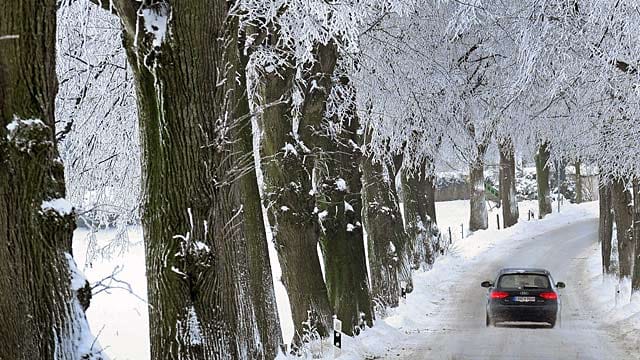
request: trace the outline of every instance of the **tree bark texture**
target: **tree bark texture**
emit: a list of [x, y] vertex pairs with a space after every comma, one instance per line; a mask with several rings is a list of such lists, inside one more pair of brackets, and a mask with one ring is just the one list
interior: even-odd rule
[[632, 286], [632, 294], [640, 292], [640, 180], [634, 176], [632, 183], [633, 205], [633, 220], [632, 227], [633, 231], [634, 259], [633, 263]]
[[470, 166], [470, 177], [469, 181], [470, 185], [470, 214], [469, 231], [483, 230], [488, 228], [488, 215], [486, 205], [486, 203], [484, 169], [484, 158], [486, 151], [486, 147], [483, 145], [479, 145], [475, 161]]
[[575, 203], [579, 204], [583, 202], [583, 186], [581, 172], [581, 163], [582, 162], [578, 161], [575, 164], [575, 180], [576, 186], [575, 190], [576, 192], [575, 199]]
[[321, 136], [324, 140], [323, 152], [316, 165], [316, 176], [318, 184], [317, 206], [320, 212], [321, 231], [320, 242], [325, 264], [325, 278], [330, 302], [336, 315], [342, 322], [343, 332], [349, 335], [359, 332], [361, 325], [373, 326], [373, 312], [365, 254], [362, 218], [362, 178], [360, 170], [362, 155], [360, 148], [357, 144], [361, 143], [358, 134], [359, 122], [356, 116], [345, 121], [337, 138], [332, 139], [327, 136]]
[[599, 241], [601, 244], [601, 249], [603, 272], [605, 274], [612, 274], [611, 264], [612, 242], [612, 237], [614, 217], [612, 203], [611, 184], [601, 178], [599, 189]]
[[57, 360], [102, 359], [98, 344], [88, 350], [84, 348], [93, 342], [84, 313], [90, 298], [90, 290], [78, 271], [71, 255], [72, 233], [75, 227], [75, 215], [69, 204], [67, 210], [52, 204], [65, 204], [64, 169], [58, 155], [55, 133], [54, 102], [58, 86], [55, 69], [56, 2], [51, 0], [4, 1], [0, 15], [0, 259], [0, 317], [4, 323], [0, 327], [0, 359], [14, 360], [51, 359]]
[[[164, 1], [146, 2], [138, 9], [130, 1], [118, 0], [116, 9], [125, 27], [125, 47], [135, 75], [142, 146], [143, 219], [148, 287], [151, 359], [264, 359], [274, 354], [279, 335], [267, 332], [277, 330], [277, 324], [265, 313], [275, 308], [269, 290], [256, 287], [272, 286], [264, 253], [266, 248], [260, 224], [251, 165], [250, 141], [247, 137], [248, 122], [243, 120], [248, 110], [244, 77], [238, 53], [238, 20], [228, 14], [229, 3], [221, 0], [168, 2]], [[254, 309], [263, 300], [262, 307]]]
[[626, 187], [626, 181], [623, 179], [614, 179], [612, 183], [612, 205], [615, 217], [619, 260], [619, 275], [620, 279], [627, 278], [631, 279], [635, 247], [633, 240], [632, 219], [633, 215], [632, 212], [633, 208], [631, 192]]
[[[267, 107], [262, 113], [263, 135], [262, 153], [267, 160], [263, 167], [265, 183], [265, 204], [279, 257], [283, 275], [283, 282], [288, 292], [296, 334], [297, 343], [306, 331], [303, 325], [311, 316], [312, 326], [320, 336], [327, 336], [330, 328], [333, 314], [324, 280], [317, 251], [319, 236], [318, 214], [315, 210], [315, 196], [312, 185], [312, 175], [315, 166], [314, 153], [305, 142], [314, 136], [313, 129], [322, 121], [327, 97], [331, 86], [330, 77], [335, 66], [335, 50], [331, 45], [318, 49], [318, 63], [314, 68], [319, 71], [312, 75], [321, 86], [316, 89], [306, 89], [304, 104], [299, 118], [298, 133], [294, 132], [293, 127], [294, 122], [291, 104], [285, 103]], [[279, 74], [265, 74], [260, 83], [263, 105], [271, 104], [284, 99], [290, 99], [293, 89], [294, 70], [290, 68], [279, 69]]]
[[511, 139], [507, 139], [499, 142], [500, 161], [499, 174], [500, 196], [502, 208], [503, 220], [503, 226], [506, 228], [514, 225], [518, 222], [519, 214], [516, 195], [515, 158], [515, 149]]
[[400, 292], [400, 281], [405, 281], [408, 287], [412, 287], [410, 263], [408, 253], [408, 237], [405, 231], [398, 203], [398, 197], [389, 174], [385, 172], [383, 164], [375, 161], [369, 156], [365, 156], [362, 164], [363, 176], [363, 189], [362, 193], [364, 221], [367, 232], [369, 264], [371, 276], [371, 288], [374, 304], [381, 313], [387, 307], [398, 307]]
[[435, 220], [428, 213], [436, 211], [429, 207], [435, 207], [433, 200], [434, 191], [432, 177], [428, 172], [428, 168], [429, 164], [426, 163], [417, 170], [413, 172], [403, 168], [402, 170], [402, 184], [403, 202], [405, 221], [405, 227], [409, 237], [410, 243], [411, 265], [414, 270], [423, 267], [427, 269], [431, 267], [435, 260], [435, 254], [437, 245], [437, 238], [434, 232]]
[[431, 175], [426, 177], [426, 192], [425, 196], [426, 206], [426, 212], [429, 217], [432, 221], [433, 224], [437, 224], [437, 217], [435, 203], [436, 183], [436, 179], [435, 175]]
[[538, 190], [538, 206], [539, 218], [541, 219], [548, 214], [552, 213], [552, 208], [550, 192], [549, 175], [549, 166], [548, 162], [550, 157], [549, 144], [545, 142], [539, 146], [538, 152], [535, 156], [536, 168], [536, 175]]

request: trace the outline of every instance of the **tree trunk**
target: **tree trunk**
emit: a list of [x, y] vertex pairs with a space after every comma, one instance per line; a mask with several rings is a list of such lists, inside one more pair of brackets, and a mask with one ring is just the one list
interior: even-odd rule
[[411, 246], [411, 265], [414, 270], [423, 267], [428, 269], [433, 265], [435, 258], [435, 253], [432, 227], [434, 224], [434, 220], [428, 213], [436, 210], [429, 207], [435, 208], [432, 196], [434, 193], [432, 176], [428, 172], [428, 165], [425, 160], [425, 164], [413, 172], [406, 169], [402, 168], [402, 189], [404, 201], [403, 202], [405, 221], [405, 227], [409, 237]]
[[[323, 114], [330, 84], [314, 94], [306, 94], [305, 103], [298, 128], [300, 133], [294, 133], [291, 104], [280, 104], [268, 107], [262, 112], [263, 136], [262, 150], [264, 158], [269, 159], [263, 166], [265, 185], [265, 204], [282, 268], [283, 282], [288, 292], [296, 334], [295, 343], [299, 342], [305, 331], [310, 329], [303, 326], [304, 321], [311, 320], [311, 326], [322, 336], [328, 336], [333, 312], [330, 305], [317, 251], [319, 236], [318, 215], [315, 209], [315, 195], [313, 190], [311, 177], [314, 167], [311, 151], [301, 139], [309, 139], [318, 113]], [[290, 68], [279, 69], [279, 74], [268, 74], [260, 81], [263, 105], [274, 103], [287, 96], [293, 87], [294, 70]], [[332, 69], [323, 73], [332, 73]]]
[[632, 279], [632, 294], [640, 292], [640, 180], [634, 176], [633, 183], [633, 224], [632, 222], [634, 253], [633, 272]]
[[64, 169], [58, 155], [55, 133], [54, 105], [57, 88], [55, 66], [56, 2], [51, 0], [5, 1], [0, 15], [0, 259], [0, 317], [4, 323], [0, 327], [0, 359], [52, 359], [57, 360], [102, 359], [101, 350], [90, 333], [84, 311], [88, 307], [91, 294], [90, 287], [79, 272], [71, 255], [72, 233], [75, 227], [75, 214], [70, 203], [65, 200]]
[[408, 253], [408, 237], [404, 229], [402, 218], [399, 210], [397, 194], [389, 174], [385, 172], [383, 164], [374, 161], [371, 156], [363, 157], [362, 169], [363, 173], [363, 200], [365, 228], [367, 232], [369, 264], [371, 276], [371, 292], [375, 306], [382, 312], [387, 307], [398, 307], [400, 292], [400, 281], [406, 282], [408, 287], [412, 286]]
[[633, 242], [632, 223], [632, 199], [630, 191], [626, 187], [626, 181], [623, 179], [614, 179], [612, 186], [612, 204], [615, 217], [619, 259], [619, 275], [620, 279], [627, 278], [631, 279], [633, 262], [635, 247]]
[[427, 176], [426, 181], [427, 182], [426, 187], [426, 192], [425, 197], [427, 214], [432, 221], [433, 224], [437, 224], [437, 217], [435, 203], [436, 203], [435, 199], [436, 185], [436, 179], [435, 175], [431, 175]]
[[[234, 144], [235, 152], [242, 155], [240, 184], [243, 197], [244, 224], [245, 234], [247, 239], [251, 289], [253, 293], [253, 307], [264, 350], [265, 359], [273, 359], [277, 356], [280, 346], [283, 342], [277, 307], [265, 228], [261, 200], [255, 168], [253, 131], [251, 116], [245, 116], [238, 124], [234, 131], [236, 140]], [[251, 114], [247, 91], [239, 94], [240, 96], [236, 110], [237, 114]], [[247, 84], [246, 69], [248, 58], [241, 55], [240, 68], [236, 68], [239, 84]], [[240, 47], [246, 39], [240, 39]]]
[[125, 26], [125, 47], [135, 75], [142, 146], [143, 219], [148, 287], [151, 359], [187, 358], [192, 359], [262, 359], [274, 353], [277, 333], [264, 340], [263, 335], [278, 326], [264, 324], [266, 312], [274, 308], [273, 303], [254, 309], [261, 295], [266, 302], [271, 291], [256, 292], [254, 286], [271, 286], [265, 260], [256, 253], [265, 250], [257, 213], [250, 165], [250, 154], [242, 153], [248, 149], [245, 115], [247, 110], [244, 77], [238, 54], [238, 19], [228, 15], [228, 3], [221, 0], [144, 3], [139, 10], [130, 1], [120, 0], [116, 5]]
[[536, 175], [538, 190], [538, 206], [539, 218], [541, 219], [548, 214], [552, 213], [552, 208], [550, 192], [549, 175], [549, 166], [548, 162], [550, 157], [549, 144], [546, 142], [541, 144], [535, 157], [536, 167]]
[[488, 215], [486, 205], [484, 170], [484, 158], [486, 150], [486, 147], [482, 146], [478, 146], [478, 153], [474, 162], [475, 163], [470, 164], [470, 214], [469, 231], [483, 230], [488, 228]]
[[599, 241], [601, 244], [601, 248], [603, 272], [605, 274], [611, 274], [612, 235], [614, 218], [612, 204], [611, 184], [601, 178], [599, 189]]
[[359, 147], [354, 145], [361, 142], [357, 133], [359, 122], [356, 116], [348, 120], [344, 120], [343, 127], [336, 140], [325, 137], [324, 154], [319, 159], [316, 169], [319, 184], [317, 203], [320, 213], [321, 229], [320, 243], [324, 255], [326, 284], [330, 302], [337, 316], [343, 323], [343, 332], [352, 336], [356, 327], [362, 323], [373, 326], [373, 313], [365, 255], [362, 219], [362, 179], [359, 167], [361, 162], [362, 154]]
[[582, 162], [578, 161], [575, 164], [575, 181], [576, 185], [575, 192], [576, 190], [575, 201], [578, 205], [579, 204], [583, 202], [583, 189], [581, 173], [581, 163]]
[[514, 225], [518, 222], [519, 214], [516, 196], [515, 171], [515, 150], [511, 139], [507, 139], [499, 143], [500, 161], [499, 175], [500, 195], [503, 218], [503, 226], [506, 228]]
[[556, 174], [554, 181], [556, 184], [559, 183], [566, 181], [566, 162], [561, 160], [556, 163]]

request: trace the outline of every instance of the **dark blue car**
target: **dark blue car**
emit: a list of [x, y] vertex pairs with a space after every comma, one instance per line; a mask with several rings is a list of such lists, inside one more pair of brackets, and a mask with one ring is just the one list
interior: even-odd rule
[[486, 311], [486, 326], [491, 326], [501, 322], [540, 322], [549, 324], [551, 328], [555, 327], [560, 302], [557, 289], [566, 287], [562, 282], [555, 283], [548, 270], [531, 268], [506, 268], [499, 271], [495, 282], [487, 281], [482, 282], [481, 286], [488, 289]]

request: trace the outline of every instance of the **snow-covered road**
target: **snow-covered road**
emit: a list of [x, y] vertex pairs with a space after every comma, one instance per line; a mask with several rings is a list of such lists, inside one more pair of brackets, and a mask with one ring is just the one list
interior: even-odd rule
[[[597, 240], [597, 219], [574, 222], [530, 237], [521, 233], [508, 244], [503, 243], [496, 251], [487, 251], [475, 257], [472, 264], [441, 292], [439, 304], [423, 316], [431, 316], [431, 328], [417, 329], [399, 346], [387, 355], [400, 359], [625, 359], [634, 357], [620, 347], [601, 324], [600, 317], [590, 302], [587, 288], [583, 285], [588, 276], [586, 272], [586, 256]], [[521, 266], [542, 267], [550, 270], [556, 281], [565, 281], [568, 287], [561, 291], [563, 305], [561, 323], [553, 329], [542, 327], [506, 327], [486, 328], [484, 322], [485, 289], [479, 287], [482, 280], [493, 280], [498, 269], [508, 266]]]

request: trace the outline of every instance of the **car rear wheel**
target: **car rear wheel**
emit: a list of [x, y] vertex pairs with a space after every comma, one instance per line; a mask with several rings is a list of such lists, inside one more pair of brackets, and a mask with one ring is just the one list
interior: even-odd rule
[[555, 319], [551, 319], [547, 322], [549, 323], [549, 328], [554, 328], [556, 323], [556, 319], [554, 318]]
[[486, 327], [489, 327], [494, 325], [494, 323], [490, 317], [487, 311], [486, 313]]

